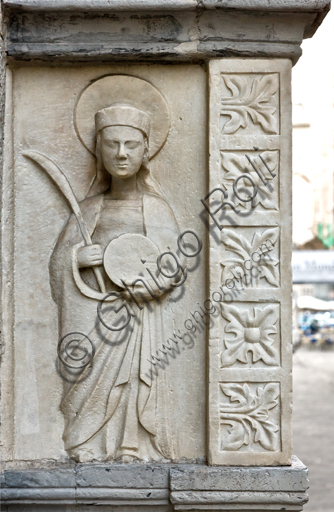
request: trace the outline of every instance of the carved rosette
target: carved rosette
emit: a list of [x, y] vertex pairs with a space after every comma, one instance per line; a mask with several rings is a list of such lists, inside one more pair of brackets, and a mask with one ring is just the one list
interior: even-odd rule
[[226, 323], [224, 330], [226, 334], [223, 339], [222, 358], [221, 362], [223, 368], [232, 366], [239, 362], [250, 367], [259, 361], [271, 366], [277, 366], [279, 363], [279, 350], [274, 335], [277, 337], [279, 329], [279, 306], [276, 304], [271, 304], [260, 307], [243, 307], [243, 303], [238, 303], [238, 306], [224, 304], [221, 308], [221, 313]]
[[220, 226], [210, 238], [210, 294], [220, 289], [223, 293], [219, 320], [210, 330], [210, 408], [210, 464], [272, 465], [290, 463], [291, 453], [291, 271], [290, 265], [291, 243], [291, 165], [290, 76], [290, 63], [286, 61], [248, 61], [223, 59], [211, 63], [210, 118], [210, 189], [219, 188], [224, 192], [226, 205], [219, 218]]

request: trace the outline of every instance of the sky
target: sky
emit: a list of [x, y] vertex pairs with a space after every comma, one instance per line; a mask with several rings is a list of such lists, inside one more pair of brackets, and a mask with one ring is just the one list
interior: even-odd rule
[[303, 54], [293, 69], [292, 78], [292, 93], [293, 103], [302, 103], [309, 112], [312, 117], [317, 116], [317, 112], [322, 111], [324, 121], [327, 116], [328, 108], [334, 108], [334, 8], [329, 12], [315, 34], [311, 39], [306, 39], [302, 44]]

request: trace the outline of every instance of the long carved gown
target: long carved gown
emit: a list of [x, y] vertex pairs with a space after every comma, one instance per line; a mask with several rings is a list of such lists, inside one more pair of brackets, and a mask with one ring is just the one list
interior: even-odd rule
[[[88, 335], [96, 350], [93, 360], [86, 368], [70, 372], [60, 364], [60, 370], [64, 377], [64, 391], [60, 407], [64, 417], [65, 425], [63, 437], [66, 451], [77, 460], [83, 460], [80, 454], [84, 452], [92, 459], [116, 459], [126, 454], [141, 460], [173, 459], [173, 455], [168, 416], [168, 391], [165, 371], [160, 371], [157, 377], [152, 374], [151, 354], [155, 354], [163, 341], [162, 303], [155, 300], [150, 301], [150, 307], [144, 306], [142, 310], [136, 309], [136, 315], [126, 329], [117, 332], [107, 329], [97, 318], [97, 300], [86, 296], [80, 291], [75, 283], [73, 269], [77, 271], [76, 254], [78, 248], [84, 244], [76, 219], [72, 215], [60, 236], [50, 261], [50, 278], [53, 295], [59, 309], [59, 332], [60, 338], [71, 332], [82, 332]], [[105, 248], [112, 239], [124, 233], [138, 233], [146, 236], [154, 242], [160, 253], [176, 248], [179, 229], [173, 213], [166, 201], [159, 196], [145, 193], [140, 202], [116, 201], [103, 194], [88, 198], [81, 203], [81, 210], [93, 242]], [[97, 288], [91, 269], [86, 269], [82, 273], [83, 280]], [[108, 291], [118, 289], [104, 274]]]

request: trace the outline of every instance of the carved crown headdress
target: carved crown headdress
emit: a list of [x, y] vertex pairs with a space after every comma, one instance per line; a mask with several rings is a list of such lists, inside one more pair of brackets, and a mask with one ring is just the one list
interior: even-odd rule
[[124, 104], [114, 104], [97, 112], [95, 115], [96, 134], [103, 129], [110, 126], [129, 126], [141, 130], [149, 139], [150, 131], [150, 124], [151, 126], [150, 118], [148, 114], [130, 105]]

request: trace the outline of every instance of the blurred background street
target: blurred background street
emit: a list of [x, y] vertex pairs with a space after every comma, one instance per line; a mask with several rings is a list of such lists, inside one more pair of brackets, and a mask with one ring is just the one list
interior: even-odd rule
[[304, 508], [305, 512], [334, 512], [334, 370], [334, 351], [300, 348], [294, 355], [294, 413], [293, 428], [294, 452], [309, 469], [310, 487], [309, 491], [310, 501]]
[[305, 512], [334, 512], [334, 238], [333, 234], [334, 218], [334, 9], [327, 16], [312, 40], [303, 42], [303, 56], [293, 69], [293, 255], [294, 307], [293, 311], [294, 375], [294, 405], [293, 426], [294, 452], [309, 469], [310, 487], [309, 491], [310, 501], [304, 508]]

